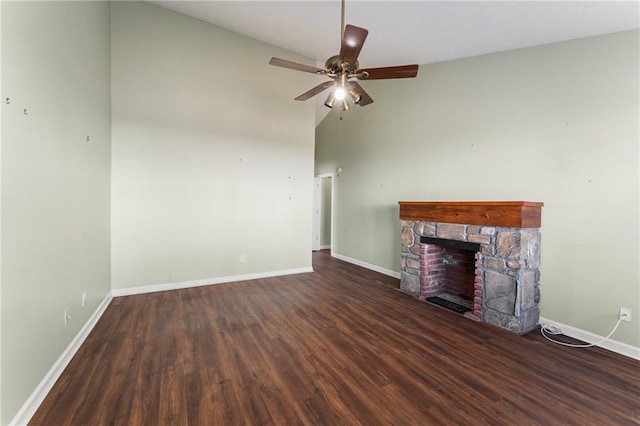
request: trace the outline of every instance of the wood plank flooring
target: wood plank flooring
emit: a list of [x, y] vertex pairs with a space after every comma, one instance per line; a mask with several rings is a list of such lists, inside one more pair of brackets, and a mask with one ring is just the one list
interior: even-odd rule
[[397, 290], [398, 280], [334, 259], [326, 251], [314, 253], [314, 273], [115, 298], [32, 419], [31, 425], [486, 425], [640, 425], [640, 362], [598, 348], [572, 349], [549, 344], [536, 332], [523, 336], [513, 335], [417, 300]]

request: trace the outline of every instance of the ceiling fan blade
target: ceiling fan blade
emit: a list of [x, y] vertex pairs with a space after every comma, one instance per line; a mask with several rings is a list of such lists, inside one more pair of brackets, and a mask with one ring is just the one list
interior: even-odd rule
[[417, 76], [419, 65], [403, 65], [401, 66], [395, 66], [364, 69], [358, 70], [358, 74], [365, 74], [357, 78], [363, 80], [385, 79], [412, 78]]
[[269, 62], [270, 65], [301, 71], [322, 75], [327, 73], [328, 70], [294, 62], [283, 59], [273, 57]]
[[368, 33], [366, 29], [351, 25], [346, 25], [342, 42], [340, 53], [340, 60], [343, 62], [348, 62], [351, 67], [355, 65]]
[[363, 106], [365, 106], [374, 102], [373, 100], [362, 87], [359, 83], [355, 82], [349, 82], [352, 86], [354, 92], [358, 94], [360, 97], [360, 101], [359, 99], [358, 105]]
[[302, 101], [308, 100], [309, 99], [327, 89], [335, 84], [332, 80], [327, 82], [323, 83], [302, 94], [295, 98], [295, 100]]

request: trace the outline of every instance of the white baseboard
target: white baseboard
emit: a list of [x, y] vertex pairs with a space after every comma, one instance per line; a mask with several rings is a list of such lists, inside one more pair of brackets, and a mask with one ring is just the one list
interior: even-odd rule
[[155, 292], [172, 290], [211, 285], [273, 277], [313, 272], [313, 267], [300, 268], [249, 274], [195, 280], [178, 282], [174, 283], [156, 284], [133, 287], [117, 289], [112, 289], [112, 296], [117, 297]]
[[331, 245], [321, 245], [320, 248], [320, 250], [331, 249]]
[[[563, 334], [570, 337], [589, 343], [596, 343], [601, 341], [604, 337], [592, 333], [581, 329], [557, 322], [541, 317], [539, 321], [541, 325], [553, 325], [561, 329]], [[635, 347], [631, 345], [614, 340], [609, 339], [597, 345], [597, 346], [625, 356], [639, 360], [640, 360], [640, 347]]]
[[372, 270], [383, 274], [389, 276], [400, 279], [401, 276], [400, 273], [365, 262], [345, 256], [332, 252], [331, 256], [337, 259], [360, 266], [364, 268]]
[[33, 392], [14, 417], [8, 424], [14, 426], [27, 425], [30, 420], [80, 347], [103, 314], [113, 298], [110, 292], [103, 300], [82, 328], [47, 373]]

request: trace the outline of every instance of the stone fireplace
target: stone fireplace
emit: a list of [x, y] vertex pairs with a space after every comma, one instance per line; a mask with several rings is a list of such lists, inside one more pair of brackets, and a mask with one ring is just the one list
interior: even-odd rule
[[399, 202], [402, 232], [401, 243], [401, 289], [423, 300], [435, 296], [465, 307], [469, 310], [465, 315], [478, 321], [482, 321], [518, 334], [524, 334], [536, 328], [539, 321], [539, 282], [541, 209], [544, 203], [518, 201], [514, 202]]

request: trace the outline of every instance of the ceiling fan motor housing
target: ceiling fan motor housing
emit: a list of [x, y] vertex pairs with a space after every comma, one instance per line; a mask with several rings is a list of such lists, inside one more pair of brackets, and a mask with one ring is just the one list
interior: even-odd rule
[[[337, 74], [339, 72], [343, 71], [343, 66], [346, 63], [341, 59], [340, 55], [336, 55], [331, 57], [327, 60], [325, 64], [325, 68], [333, 74]], [[354, 73], [357, 71], [359, 64], [356, 60], [354, 64], [349, 64], [348, 68], [344, 69], [344, 70], [350, 73]]]

